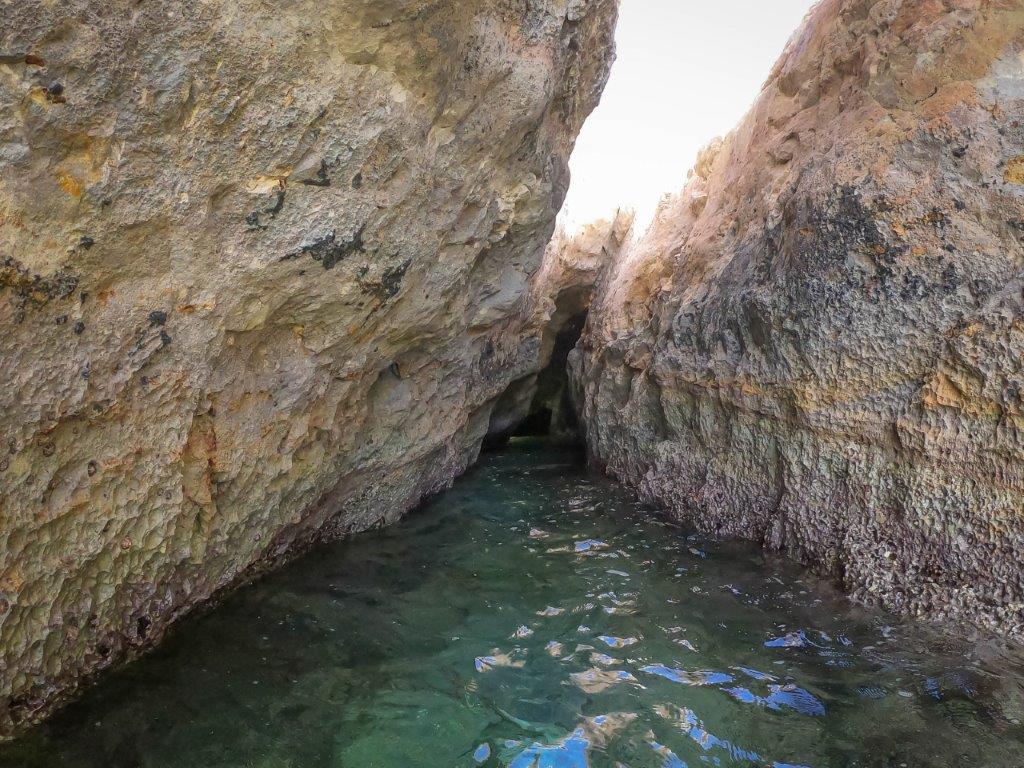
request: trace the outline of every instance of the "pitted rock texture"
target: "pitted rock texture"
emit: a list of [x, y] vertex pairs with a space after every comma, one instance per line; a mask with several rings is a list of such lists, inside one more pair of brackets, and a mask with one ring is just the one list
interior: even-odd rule
[[1020, 635], [1024, 628], [1024, 246], [1024, 6], [1017, 0], [824, 0], [815, 6], [777, 64], [754, 107], [735, 131], [703, 152], [684, 191], [662, 205], [650, 230], [616, 262], [594, 305], [586, 333], [569, 361], [591, 455], [610, 472], [704, 529], [747, 537], [796, 554], [837, 576], [855, 596], [906, 613], [958, 619]]
[[214, 0], [166, 4], [117, 0], [0, 3], [0, 522], [0, 733], [39, 717], [91, 673], [157, 641], [174, 619], [224, 587], [313, 541], [393, 520], [426, 495], [444, 487], [475, 458], [495, 404], [509, 385], [539, 370], [541, 338], [526, 331], [533, 316], [531, 286], [568, 183], [567, 158], [582, 121], [597, 102], [612, 58], [616, 0], [289, 0]]

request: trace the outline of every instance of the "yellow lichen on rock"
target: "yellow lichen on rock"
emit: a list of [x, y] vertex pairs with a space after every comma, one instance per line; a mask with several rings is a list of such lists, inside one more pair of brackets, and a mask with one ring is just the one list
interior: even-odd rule
[[1024, 155], [1012, 158], [1007, 164], [1003, 176], [1005, 182], [1015, 184], [1024, 185]]

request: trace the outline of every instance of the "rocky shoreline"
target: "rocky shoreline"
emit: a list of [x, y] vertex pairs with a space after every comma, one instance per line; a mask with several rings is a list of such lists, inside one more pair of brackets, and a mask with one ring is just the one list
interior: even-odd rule
[[1017, 2], [826, 0], [816, 5], [774, 69], [758, 101], [733, 133], [704, 151], [686, 188], [663, 205], [647, 235], [624, 250], [600, 291], [579, 348], [570, 357], [574, 391], [591, 456], [601, 467], [702, 530], [753, 539], [824, 569], [856, 597], [905, 614], [957, 622], [1018, 636], [1024, 635], [1024, 400], [1024, 387], [1023, 178], [1017, 173], [1024, 151], [1024, 12]]
[[592, 462], [699, 529], [756, 540], [829, 573], [856, 598], [909, 614], [1024, 637], [1024, 35], [1024, 7], [1016, 0], [820, 0], [796, 33], [742, 124], [703, 151], [684, 190], [664, 202], [647, 234], [632, 240], [629, 214], [552, 239], [576, 135], [600, 97], [613, 59], [617, 0], [300, 1], [272, 11], [255, 0], [223, 0], [177, 7], [70, 0], [8, 5], [0, 38], [0, 415], [0, 738], [40, 719], [97, 673], [154, 646], [179, 617], [317, 542], [392, 522], [473, 464], [483, 444], [525, 430], [583, 432]]

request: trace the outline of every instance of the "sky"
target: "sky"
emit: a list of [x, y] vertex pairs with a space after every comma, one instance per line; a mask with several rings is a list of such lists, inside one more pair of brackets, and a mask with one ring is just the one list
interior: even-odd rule
[[701, 147], [715, 137], [729, 133], [753, 103], [773, 65], [815, 0], [621, 0], [617, 42], [618, 57], [600, 104], [584, 126], [571, 159], [572, 181], [561, 217], [570, 230], [598, 218], [610, 216], [618, 206], [635, 208], [640, 232], [647, 226], [663, 194], [680, 191]]

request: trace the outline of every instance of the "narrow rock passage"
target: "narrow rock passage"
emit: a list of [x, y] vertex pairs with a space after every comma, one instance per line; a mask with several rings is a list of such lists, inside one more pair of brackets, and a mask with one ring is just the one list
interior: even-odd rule
[[995, 644], [961, 645], [852, 605], [793, 564], [744, 544], [718, 542], [662, 521], [623, 489], [586, 471], [576, 450], [514, 439], [504, 452], [488, 454], [462, 481], [396, 526], [321, 548], [234, 595], [214, 611], [183, 623], [155, 653], [110, 676], [58, 716], [0, 751], [0, 768], [373, 768], [456, 766], [647, 768], [688, 765], [835, 768], [870, 766], [1018, 768], [1024, 741], [1024, 669]]

